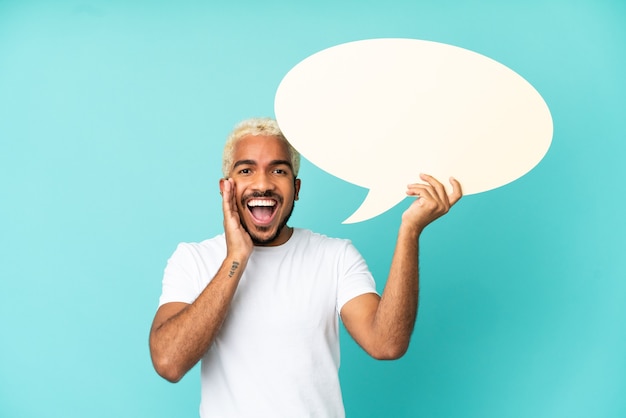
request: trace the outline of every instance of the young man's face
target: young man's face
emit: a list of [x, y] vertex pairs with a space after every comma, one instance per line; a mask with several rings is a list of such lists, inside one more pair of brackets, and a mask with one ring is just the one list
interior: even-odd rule
[[230, 176], [235, 182], [235, 196], [242, 225], [248, 231], [255, 245], [280, 245], [286, 242], [291, 235], [291, 229], [285, 227], [297, 199], [300, 186], [300, 180], [295, 178], [292, 168], [288, 148], [280, 139], [273, 136], [245, 136], [238, 141], [235, 146]]

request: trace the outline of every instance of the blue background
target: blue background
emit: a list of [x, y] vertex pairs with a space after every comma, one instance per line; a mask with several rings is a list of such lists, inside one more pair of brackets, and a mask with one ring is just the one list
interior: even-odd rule
[[[152, 370], [147, 344], [148, 332], [157, 303], [164, 264], [179, 241], [198, 241], [222, 232], [218, 187], [222, 141], [233, 125], [245, 117], [272, 115], [274, 92], [285, 73], [306, 56], [339, 43], [378, 37], [404, 37], [438, 41], [473, 50], [501, 62], [527, 79], [543, 96], [551, 110], [555, 126], [553, 143], [545, 159], [528, 175], [495, 191], [466, 197], [447, 216], [428, 228], [422, 238], [422, 291], [419, 318], [410, 350], [399, 362], [377, 362], [369, 358], [342, 332], [342, 380], [347, 413], [351, 417], [626, 417], [626, 295], [624, 166], [626, 121], [626, 3], [621, 0], [535, 1], [518, 2], [462, 0], [420, 1], [211, 2], [189, 1], [0, 1], [0, 417], [197, 417], [200, 378], [197, 367], [175, 386], [164, 381]], [[364, 199], [366, 191], [337, 179], [304, 160], [301, 176], [304, 186], [291, 224], [351, 239], [368, 260], [382, 291], [401, 213], [409, 200], [373, 220], [353, 225], [340, 225]]]

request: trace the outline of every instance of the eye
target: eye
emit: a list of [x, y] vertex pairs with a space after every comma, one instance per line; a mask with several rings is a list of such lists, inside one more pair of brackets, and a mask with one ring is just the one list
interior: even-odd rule
[[246, 175], [251, 173], [251, 169], [249, 168], [243, 168], [238, 171], [239, 174]]
[[291, 170], [290, 167], [286, 166], [282, 165], [284, 166], [279, 166], [275, 167], [272, 171], [272, 175], [273, 174], [280, 176], [288, 176], [291, 174]]

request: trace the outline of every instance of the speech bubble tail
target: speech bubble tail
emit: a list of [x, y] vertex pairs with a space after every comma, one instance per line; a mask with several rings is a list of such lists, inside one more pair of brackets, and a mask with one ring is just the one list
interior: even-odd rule
[[366, 197], [360, 206], [352, 215], [342, 222], [342, 224], [350, 224], [365, 221], [373, 218], [385, 212], [403, 200], [407, 195], [403, 193], [401, 194], [393, 193], [388, 190], [380, 190], [370, 189]]

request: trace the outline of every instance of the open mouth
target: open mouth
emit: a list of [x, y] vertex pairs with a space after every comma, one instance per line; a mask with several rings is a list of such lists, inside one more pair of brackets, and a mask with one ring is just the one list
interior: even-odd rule
[[277, 208], [277, 201], [273, 199], [263, 198], [252, 198], [247, 203], [247, 207], [252, 217], [257, 223], [262, 224], [267, 224], [271, 222], [273, 218]]

